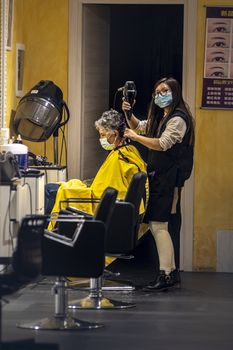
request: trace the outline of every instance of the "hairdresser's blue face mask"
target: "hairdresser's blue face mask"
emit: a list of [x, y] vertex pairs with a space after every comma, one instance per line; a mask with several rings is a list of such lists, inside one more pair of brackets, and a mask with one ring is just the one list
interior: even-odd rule
[[154, 103], [161, 108], [164, 108], [168, 106], [172, 103], [172, 95], [171, 91], [167, 90], [169, 91], [157, 93], [154, 97]]
[[99, 139], [101, 145], [105, 150], [109, 151], [114, 149], [115, 148], [115, 144], [113, 144], [115, 143], [111, 144], [108, 142], [106, 137], [102, 138]]

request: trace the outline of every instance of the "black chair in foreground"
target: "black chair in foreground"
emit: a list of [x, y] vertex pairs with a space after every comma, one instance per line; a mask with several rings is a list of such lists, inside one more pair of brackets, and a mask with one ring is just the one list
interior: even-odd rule
[[[55, 283], [53, 290], [55, 297], [55, 311], [53, 316], [33, 322], [30, 322], [18, 325], [20, 328], [58, 330], [70, 330], [89, 329], [102, 327], [104, 325], [79, 320], [71, 316], [67, 310], [67, 296], [66, 279], [62, 276], [97, 278], [102, 276], [104, 268], [104, 246], [106, 229], [105, 225], [102, 221], [94, 220], [86, 220], [82, 217], [74, 217], [67, 216], [58, 218], [58, 222], [68, 222], [76, 225], [76, 229], [71, 238], [46, 230], [38, 229], [38, 221], [41, 217], [30, 217], [24, 219], [18, 236], [18, 243], [16, 251], [13, 258], [14, 267], [17, 272], [24, 276], [41, 274], [47, 276], [58, 276]], [[107, 218], [111, 216], [117, 195], [117, 191], [109, 187], [104, 193], [98, 207], [99, 212], [105, 213]]]
[[[32, 322], [18, 324], [18, 328], [57, 330], [72, 330], [98, 328], [104, 326], [99, 324], [86, 322], [72, 317], [67, 311], [67, 297], [66, 280], [63, 276], [67, 274], [74, 276], [80, 275], [81, 277], [100, 276], [104, 267], [104, 248], [105, 228], [102, 222], [95, 221], [87, 222], [83, 219], [77, 218], [76, 219], [67, 217], [66, 220], [76, 221], [77, 228], [72, 239], [48, 231], [44, 233], [38, 224], [44, 218], [36, 217], [29, 217], [23, 219], [20, 231], [19, 232], [17, 248], [13, 258], [13, 265], [15, 270], [19, 275], [32, 278], [40, 275], [53, 276], [58, 275], [55, 284], [52, 289], [55, 299], [55, 310], [53, 316]], [[95, 238], [91, 237], [94, 233]]]
[[[125, 302], [106, 298], [103, 294], [102, 290], [103, 282], [104, 270], [103, 274], [97, 278], [95, 277], [90, 278], [89, 294], [86, 298], [74, 300], [70, 302], [68, 308], [73, 309], [117, 309], [130, 308], [135, 306], [135, 304]], [[94, 216], [87, 215], [83, 217], [87, 220], [99, 220], [105, 223], [106, 231], [106, 236], [108, 231], [108, 227], [110, 226], [112, 221], [111, 219], [118, 201], [116, 201], [112, 214], [110, 218], [106, 211], [102, 210], [98, 205]], [[57, 226], [59, 233], [64, 234], [69, 231], [69, 235], [72, 235], [73, 225], [71, 224], [62, 223]], [[132, 221], [133, 219], [134, 208], [132, 204], [128, 203], [122, 203], [127, 209], [122, 213], [127, 216], [127, 220]], [[69, 215], [71, 212], [75, 218], [77, 215], [84, 213], [75, 209], [69, 210], [62, 210], [59, 215]], [[77, 199], [77, 198], [73, 201], [78, 202], [89, 202], [94, 200], [82, 199], [84, 198]], [[120, 219], [123, 220], [123, 218]]]
[[[134, 175], [128, 190], [124, 201], [117, 201], [115, 205], [112, 217], [110, 221], [106, 226], [105, 255], [109, 255], [118, 258], [130, 259], [134, 257], [132, 253], [137, 243], [138, 235], [138, 230], [143, 216], [139, 214], [141, 202], [146, 195], [145, 190], [147, 176], [144, 172], [139, 172]], [[102, 296], [102, 291], [109, 290], [131, 291], [135, 289], [134, 286], [121, 284], [108, 286], [106, 287], [103, 282], [106, 275], [106, 269], [105, 272], [100, 279], [90, 279], [90, 293], [88, 297], [81, 300], [72, 300], [69, 304], [69, 308], [74, 309], [102, 309], [127, 308], [135, 306], [135, 304], [118, 301], [108, 300]], [[66, 212], [73, 212], [73, 215], [80, 213], [76, 208], [68, 207]], [[82, 199], [70, 199], [69, 203], [82, 201]], [[100, 297], [94, 297], [93, 291], [98, 291]], [[96, 212], [95, 218], [99, 215]]]

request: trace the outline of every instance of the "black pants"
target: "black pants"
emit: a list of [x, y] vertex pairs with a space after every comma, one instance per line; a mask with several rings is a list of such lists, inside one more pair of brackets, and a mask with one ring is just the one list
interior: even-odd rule
[[45, 214], [48, 215], [50, 214], [52, 210], [55, 203], [56, 197], [57, 192], [60, 185], [55, 183], [50, 183], [45, 185]]

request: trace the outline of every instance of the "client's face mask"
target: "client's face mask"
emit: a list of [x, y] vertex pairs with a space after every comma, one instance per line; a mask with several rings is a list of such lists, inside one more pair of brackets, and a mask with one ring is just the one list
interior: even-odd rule
[[108, 142], [106, 137], [101, 138], [99, 140], [101, 145], [104, 149], [109, 151], [114, 149], [115, 148], [115, 144], [113, 143], [111, 144]]
[[159, 93], [154, 96], [154, 103], [160, 107], [160, 108], [164, 108], [168, 106], [172, 103], [172, 95], [171, 91], [165, 91], [167, 92], [162, 93], [164, 92]]

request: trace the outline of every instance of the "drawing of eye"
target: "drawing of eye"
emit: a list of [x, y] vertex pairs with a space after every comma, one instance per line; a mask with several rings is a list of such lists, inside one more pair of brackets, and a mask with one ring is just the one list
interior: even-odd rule
[[226, 48], [227, 47], [226, 42], [218, 40], [214, 41], [211, 45], [211, 47], [221, 47]]
[[215, 66], [211, 67], [207, 67], [206, 74], [207, 77], [225, 77], [225, 75], [224, 68], [220, 66]]
[[211, 59], [211, 62], [225, 62], [225, 60], [224, 53], [222, 52], [218, 52], [216, 51], [215, 53], [214, 51]]
[[228, 48], [229, 46], [230, 37], [229, 34], [218, 34], [220, 35], [213, 34], [209, 34], [207, 40], [207, 47], [210, 48], [218, 47], [219, 48]]
[[217, 32], [227, 32], [227, 29], [224, 27], [216, 27], [214, 31]]
[[224, 77], [224, 73], [221, 71], [216, 71], [214, 72], [213, 72], [208, 76], [213, 77]]
[[224, 63], [225, 62], [225, 58], [222, 56], [216, 56], [218, 55], [214, 56], [211, 60], [211, 62], [223, 62]]
[[210, 21], [208, 27], [208, 31], [211, 32], [228, 33], [230, 32], [230, 25], [229, 21], [222, 21], [214, 22]]
[[221, 32], [226, 33], [227, 31], [227, 27], [221, 26], [216, 26], [213, 30], [213, 32]]
[[208, 48], [207, 51], [206, 61], [209, 62], [213, 62], [226, 63], [228, 62], [229, 50], [223, 49], [217, 49], [217, 50], [214, 48]]
[[229, 37], [228, 36], [226, 37], [225, 35], [223, 36], [210, 35], [208, 39], [208, 47], [221, 47], [225, 48], [228, 47], [228, 42]]

